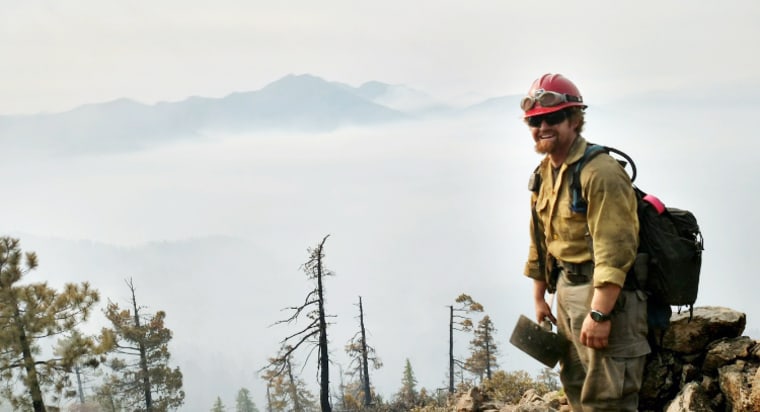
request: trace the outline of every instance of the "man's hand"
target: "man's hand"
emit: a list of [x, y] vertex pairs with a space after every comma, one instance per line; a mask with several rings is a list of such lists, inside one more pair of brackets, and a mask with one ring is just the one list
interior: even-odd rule
[[583, 323], [580, 336], [580, 340], [583, 345], [595, 349], [602, 349], [608, 346], [608, 339], [610, 334], [612, 322], [609, 320], [601, 322], [597, 322], [587, 315]]
[[551, 309], [547, 302], [542, 298], [539, 302], [538, 299], [535, 303], [535, 308], [537, 323], [539, 324], [548, 318], [553, 324], [556, 324], [556, 319], [552, 313], [551, 314]]
[[[580, 336], [580, 340], [582, 344], [588, 347], [596, 349], [602, 349], [608, 346], [608, 341], [611, 329], [611, 321], [596, 322], [588, 314], [583, 323]], [[612, 312], [621, 290], [620, 286], [610, 283], [604, 283], [603, 285], [595, 288], [592, 298], [590, 308], [595, 309], [608, 314]]]
[[547, 287], [546, 283], [543, 281], [534, 280], [534, 287], [533, 296], [537, 323], [540, 324], [547, 318], [554, 324], [556, 324], [556, 319], [552, 313], [549, 305], [545, 299], [545, 294]]

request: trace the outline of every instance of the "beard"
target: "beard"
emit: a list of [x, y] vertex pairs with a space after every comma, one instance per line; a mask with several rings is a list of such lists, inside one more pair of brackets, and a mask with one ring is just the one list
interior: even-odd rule
[[539, 140], [535, 142], [534, 148], [537, 153], [542, 154], [548, 154], [553, 153], [557, 146], [557, 138], [552, 138], [554, 139]]

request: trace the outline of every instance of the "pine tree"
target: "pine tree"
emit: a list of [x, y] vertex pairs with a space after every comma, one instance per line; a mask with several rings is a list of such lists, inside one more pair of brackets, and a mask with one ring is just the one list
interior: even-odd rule
[[[18, 239], [2, 236], [0, 243], [0, 375], [5, 382], [20, 381], [25, 388], [25, 393], [17, 393], [17, 385], [6, 385], [1, 392], [15, 410], [32, 410], [39, 412], [46, 411], [43, 388], [51, 388], [59, 395], [75, 395], [77, 391], [64, 392], [70, 385], [70, 374], [77, 363], [85, 360], [88, 365], [97, 366], [96, 355], [106, 349], [108, 342], [105, 338], [100, 346], [93, 338], [80, 334], [77, 327], [89, 318], [91, 308], [99, 301], [99, 294], [86, 282], [79, 284], [66, 284], [60, 293], [45, 283], [18, 284], [22, 278], [37, 267], [37, 257], [33, 252], [22, 253]], [[56, 336], [61, 337], [54, 351], [54, 357], [46, 359], [41, 354], [40, 343]]]
[[[305, 382], [295, 374], [290, 355], [270, 359], [269, 369], [267, 369], [263, 372], [262, 377], [267, 383], [268, 412], [310, 412], [317, 410], [313, 395], [307, 388]], [[290, 349], [286, 347], [285, 350]]]
[[473, 333], [474, 336], [470, 343], [471, 356], [465, 361], [465, 368], [472, 373], [477, 376], [480, 381], [485, 377], [491, 379], [493, 369], [498, 368], [497, 357], [499, 352], [494, 335], [496, 330], [489, 316], [485, 315], [479, 322]]
[[454, 355], [454, 330], [468, 332], [472, 330], [472, 321], [467, 315], [473, 312], [483, 312], [483, 306], [479, 303], [475, 301], [468, 294], [461, 294], [456, 299], [457, 306], [449, 306], [450, 311], [449, 334], [449, 392], [452, 396], [455, 391], [454, 381], [455, 373], [454, 367], [457, 362], [462, 366], [462, 362], [456, 359]]
[[238, 392], [236, 399], [236, 406], [235, 411], [238, 412], [260, 412], [251, 398], [249, 390], [245, 388], [241, 388]]
[[117, 303], [109, 302], [105, 312], [113, 327], [112, 333], [116, 344], [116, 352], [119, 356], [111, 359], [109, 365], [114, 372], [104, 385], [110, 385], [109, 392], [131, 411], [150, 412], [162, 412], [179, 408], [183, 404], [185, 394], [182, 388], [182, 373], [178, 367], [173, 369], [169, 366], [170, 353], [167, 345], [172, 338], [172, 333], [164, 324], [166, 313], [161, 310], [152, 315], [143, 313], [142, 308], [138, 306], [135, 294], [135, 288], [131, 279], [126, 282], [131, 294], [131, 309], [121, 309]]
[[211, 410], [209, 411], [214, 412], [226, 412], [226, 409], [220, 397], [217, 396], [217, 397]]
[[417, 382], [409, 359], [406, 359], [402, 380], [402, 385], [398, 393], [396, 394], [395, 399], [396, 404], [404, 410], [410, 410], [417, 405], [418, 399], [418, 393], [416, 388]]
[[94, 400], [100, 405], [102, 412], [120, 412], [126, 409], [122, 400], [117, 393], [117, 389], [118, 383], [115, 376], [108, 376], [102, 384], [95, 389]]

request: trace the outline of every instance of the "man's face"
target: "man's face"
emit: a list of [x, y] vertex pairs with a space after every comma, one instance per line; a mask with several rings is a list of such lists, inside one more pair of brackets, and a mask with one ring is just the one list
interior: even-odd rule
[[544, 154], [558, 154], [568, 150], [576, 136], [575, 127], [568, 119], [565, 111], [561, 110], [556, 112], [533, 117], [528, 119], [528, 124], [535, 143], [535, 149], [537, 153]]

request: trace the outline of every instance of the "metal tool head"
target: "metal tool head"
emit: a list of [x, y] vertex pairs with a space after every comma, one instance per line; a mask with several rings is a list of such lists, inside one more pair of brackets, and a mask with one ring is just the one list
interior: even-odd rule
[[542, 327], [525, 316], [521, 315], [511, 335], [510, 342], [516, 347], [545, 365], [552, 368], [556, 365], [559, 359], [563, 357], [568, 349], [570, 342], [563, 336], [546, 329]]

